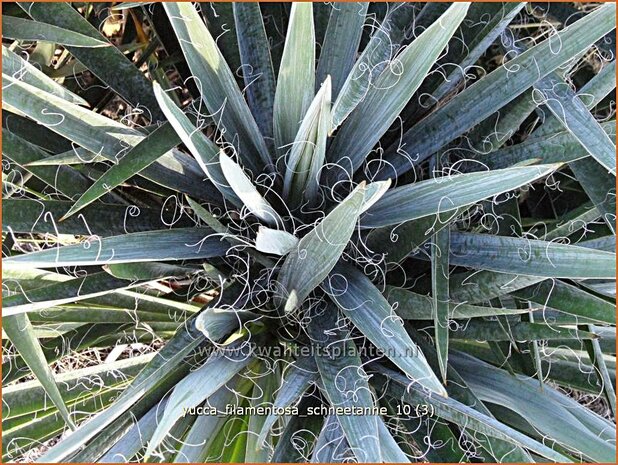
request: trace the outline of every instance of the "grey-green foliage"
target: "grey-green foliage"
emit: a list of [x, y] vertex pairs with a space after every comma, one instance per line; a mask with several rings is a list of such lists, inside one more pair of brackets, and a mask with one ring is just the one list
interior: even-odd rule
[[[615, 4], [577, 8], [573, 4], [461, 3], [129, 3], [116, 5], [109, 20], [106, 3], [5, 4], [3, 57], [3, 346], [3, 461], [37, 458], [42, 462], [312, 462], [611, 461], [615, 455], [615, 200], [615, 63], [610, 35], [615, 28]], [[586, 392], [608, 402], [603, 416], [555, 387]], [[63, 373], [67, 363], [88, 359], [88, 368]], [[38, 458], [37, 449], [49, 439], [56, 442]], [[113, 19], [122, 22], [123, 34], [110, 32]], [[256, 415], [244, 409], [274, 407]], [[129, 349], [149, 353], [131, 358]]]

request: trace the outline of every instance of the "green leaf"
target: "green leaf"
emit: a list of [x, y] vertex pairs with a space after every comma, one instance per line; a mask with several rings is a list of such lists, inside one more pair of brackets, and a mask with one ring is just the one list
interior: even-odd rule
[[46, 393], [60, 412], [65, 422], [71, 429], [75, 429], [75, 426], [56, 383], [51, 369], [48, 365], [38, 339], [35, 337], [32, 325], [27, 315], [22, 313], [10, 316], [5, 316], [2, 328], [9, 338], [12, 343], [44, 388]]
[[65, 152], [54, 155], [48, 156], [42, 159], [33, 161], [28, 164], [28, 166], [50, 166], [83, 165], [94, 163], [106, 162], [106, 157], [92, 153], [81, 147], [77, 147]]
[[62, 45], [76, 47], [110, 47], [110, 43], [92, 38], [82, 34], [41, 22], [34, 21], [12, 16], [3, 15], [2, 20], [2, 32], [4, 37], [16, 40], [33, 41], [40, 41], [60, 44]]
[[386, 426], [384, 420], [380, 417], [378, 420], [378, 432], [382, 456], [385, 463], [407, 463], [411, 462], [407, 455], [402, 451], [398, 443], [393, 437]]
[[131, 426], [118, 442], [117, 442], [99, 458], [98, 462], [102, 463], [119, 462], [125, 461], [139, 452], [144, 447], [156, 428], [157, 422], [157, 415], [160, 409], [163, 405], [157, 404]]
[[[603, 391], [613, 415], [615, 416], [616, 410], [616, 393], [614, 388], [615, 378], [612, 381], [605, 359], [601, 345], [598, 340], [587, 340], [589, 341], [584, 341], [589, 357], [596, 370], [599, 381], [603, 387]], [[593, 325], [582, 325], [581, 328], [585, 331], [589, 332], [594, 330]], [[615, 372], [616, 368], [614, 363], [613, 371]], [[615, 336], [614, 338], [614, 342], [613, 346], [615, 346]]]
[[[3, 74], [3, 107], [7, 105], [17, 109], [33, 120], [92, 152], [101, 155], [114, 162], [131, 147], [139, 143], [144, 137], [140, 132], [85, 108], [70, 103], [65, 100]], [[198, 165], [187, 156], [177, 151], [172, 151], [167, 153], [154, 163], [142, 171], [141, 175], [150, 180], [165, 187], [187, 193], [200, 198], [213, 198], [207, 186], [203, 185]]]
[[534, 380], [521, 376], [513, 377], [506, 372], [462, 354], [452, 358], [454, 366], [470, 387], [481, 400], [504, 406], [522, 416], [536, 428], [542, 435], [555, 440], [570, 450], [581, 453], [593, 460], [601, 462], [612, 461], [615, 454], [615, 446], [609, 442], [615, 433], [615, 428], [611, 423], [578, 404], [575, 400], [545, 385], [542, 390]]
[[264, 253], [273, 254], [281, 256], [287, 255], [291, 250], [297, 247], [299, 241], [297, 237], [283, 230], [275, 230], [261, 226], [258, 231], [256, 238], [256, 242], [255, 246], [257, 250]]
[[452, 274], [450, 278], [450, 294], [452, 299], [456, 302], [461, 302], [476, 303], [488, 301], [532, 285], [542, 281], [547, 278], [542, 277], [513, 274], [504, 272], [497, 272], [484, 270], [465, 273]]
[[392, 60], [405, 38], [407, 31], [414, 22], [418, 7], [412, 3], [400, 2], [402, 3], [391, 3], [384, 19], [381, 23], [375, 25], [369, 42], [359, 57], [345, 80], [333, 106], [333, 129], [339, 127], [342, 123], [367, 95], [369, 88]]
[[[116, 400], [112, 406], [80, 427], [75, 434], [65, 439], [47, 451], [40, 460], [54, 462], [60, 462], [64, 461], [83, 446], [87, 442], [105, 429], [129, 410], [145, 395], [153, 394], [162, 389], [161, 396], [176, 384], [179, 366], [188, 368], [184, 358], [205, 340], [201, 333], [190, 330], [191, 324], [189, 320], [185, 325], [181, 325], [177, 334], [157, 353], [153, 359], [136, 377], [131, 384]], [[227, 298], [227, 294], [224, 290], [223, 298]], [[133, 422], [133, 417], [129, 417], [129, 421]]]
[[[27, 313], [33, 323], [55, 324], [64, 322], [69, 323], [135, 323], [136, 321], [147, 323], [163, 322], [168, 323], [173, 320], [174, 316], [172, 308], [168, 313], [143, 311], [117, 307], [103, 307], [96, 305], [90, 305], [88, 301], [87, 303], [68, 304], [52, 307], [48, 307], [38, 311]], [[176, 316], [190, 314], [196, 311], [193, 308], [193, 312], [182, 313], [181, 311], [176, 311]], [[118, 292], [114, 292], [106, 295], [117, 297], [119, 296]]]
[[[230, 418], [224, 414], [229, 406], [234, 406], [237, 398], [236, 393], [224, 386], [208, 398], [207, 405], [222, 413], [218, 415], [199, 415], [195, 421], [178, 451], [174, 461], [176, 463], [203, 463], [210, 455], [211, 448], [217, 437], [225, 433], [224, 425]], [[229, 384], [236, 384], [236, 390], [239, 386], [233, 381]]]
[[278, 214], [270, 204], [259, 192], [242, 168], [222, 151], [219, 154], [219, 160], [222, 172], [231, 188], [252, 214], [266, 223], [272, 225], [279, 225], [283, 226], [283, 221]]
[[290, 204], [293, 211], [299, 208], [305, 203], [314, 205], [319, 203], [319, 180], [322, 168], [324, 164], [327, 138], [330, 133], [331, 119], [331, 78], [327, 76], [320, 89], [307, 110], [291, 148], [286, 156], [283, 192], [283, 196]]
[[116, 278], [106, 273], [98, 273], [87, 276], [48, 285], [3, 298], [3, 315], [7, 316], [26, 312], [30, 312], [68, 303], [83, 300], [102, 295], [122, 289], [128, 289], [140, 284]]
[[[160, 113], [152, 92], [152, 88], [145, 76], [128, 57], [123, 54], [116, 46], [94, 48], [74, 47], [68, 47], [68, 51], [93, 74], [130, 103], [134, 108], [141, 107], [146, 109], [146, 115], [154, 120], [160, 118]], [[18, 4], [34, 20], [87, 36], [99, 42], [109, 44], [104, 35], [68, 3], [60, 2], [48, 5], [44, 5], [34, 2], [23, 2]]]
[[409, 380], [394, 371], [387, 368], [375, 366], [378, 370], [379, 375], [377, 377], [381, 385], [385, 387], [388, 380], [387, 394], [397, 400], [406, 402], [412, 405], [428, 404], [434, 407], [437, 416], [453, 423], [466, 425], [466, 429], [500, 439], [516, 446], [525, 448], [551, 460], [564, 463], [569, 461], [566, 457], [542, 443], [530, 438], [505, 424], [450, 397], [429, 396], [420, 389], [413, 386], [408, 388]]
[[[13, 451], [17, 451], [17, 455], [22, 454], [36, 448], [40, 447], [40, 444], [61, 435], [65, 433], [66, 429], [65, 423], [59, 413], [50, 411], [47, 415], [42, 415], [37, 417], [30, 421], [8, 431], [3, 431], [3, 439], [6, 444], [10, 444]], [[75, 402], [69, 406], [74, 412], [73, 416], [77, 422], [85, 421], [90, 416], [95, 414], [109, 405], [117, 393], [113, 390], [108, 390], [98, 396], [91, 396], [79, 401]], [[10, 460], [15, 458], [15, 455], [8, 451], [2, 458]]]
[[70, 198], [73, 198], [79, 195], [90, 187], [91, 183], [84, 175], [69, 167], [52, 167], [32, 166], [28, 165], [33, 161], [44, 159], [48, 154], [37, 146], [16, 135], [9, 131], [4, 129], [2, 132], [2, 153], [7, 159], [11, 160], [59, 192]]
[[274, 98], [276, 85], [274, 71], [271, 56], [269, 40], [267, 36], [259, 4], [251, 2], [236, 2], [232, 4], [241, 61], [246, 69], [243, 70], [246, 98], [262, 134], [268, 140], [273, 140], [273, 116]]
[[[360, 42], [369, 2], [361, 3], [343, 3], [332, 6], [324, 39], [320, 51], [320, 56], [316, 72], [317, 82], [323, 82], [329, 74], [332, 80], [332, 92], [333, 100], [337, 97], [341, 88], [354, 65]], [[329, 121], [329, 131], [331, 125]]]
[[595, 296], [577, 287], [563, 282], [559, 280], [546, 280], [538, 284], [515, 292], [514, 291], [513, 295], [522, 299], [532, 301], [545, 306], [559, 310], [570, 315], [578, 316], [599, 322], [615, 325], [616, 321], [615, 305], [605, 300]]
[[[292, 416], [286, 426], [284, 427], [283, 432], [275, 448], [271, 461], [274, 463], [299, 463], [306, 462], [312, 447], [321, 430], [324, 418], [316, 415], [309, 415], [303, 418], [300, 416]], [[300, 411], [311, 402], [308, 398], [298, 406]], [[301, 447], [294, 447], [300, 441]]]
[[[236, 238], [215, 216], [190, 198], [186, 197], [191, 208], [200, 220], [204, 221], [208, 226], [223, 237], [229, 243], [233, 246], [244, 246], [248, 244], [242, 239]], [[256, 261], [264, 266], [271, 268], [275, 267], [275, 263], [269, 258], [256, 251], [247, 248], [246, 250], [247, 254], [251, 255]]]
[[[43, 90], [47, 92], [58, 96], [72, 103], [80, 105], [88, 105], [85, 100], [61, 85], [46, 75], [35, 66], [3, 45], [2, 48], [2, 68], [4, 73]], [[3, 21], [10, 17], [3, 16]]]
[[148, 445], [144, 460], [151, 456], [157, 447], [164, 439], [175, 423], [185, 414], [185, 410], [195, 407], [221, 388], [238, 373], [246, 367], [252, 359], [251, 353], [244, 353], [235, 345], [229, 350], [224, 350], [220, 353], [215, 353], [198, 369], [192, 372], [175, 386], [165, 408], [163, 415]]
[[[473, 2], [470, 7], [466, 19], [462, 24], [456, 40], [450, 42], [446, 56], [442, 58], [441, 63], [450, 64], [456, 64], [451, 72], [447, 74], [437, 73], [429, 77], [426, 81], [435, 81], [432, 86], [426, 90], [432, 96], [423, 104], [438, 102], [443, 99], [465, 79], [467, 74], [478, 60], [503, 32], [524, 7], [526, 3], [514, 2], [498, 2], [494, 3], [478, 2]], [[424, 83], [419, 92], [425, 91], [425, 83]], [[446, 67], [446, 73], [450, 67]]]
[[370, 249], [379, 253], [384, 253], [387, 263], [397, 263], [402, 261], [411, 253], [425, 242], [431, 238], [431, 236], [449, 225], [466, 210], [466, 206], [456, 210], [447, 212], [443, 214], [426, 216], [419, 219], [407, 221], [402, 224], [377, 228], [371, 230], [367, 236], [367, 244]]
[[582, 187], [595, 206], [601, 213], [603, 218], [614, 235], [616, 231], [616, 190], [614, 178], [604, 173], [600, 175], [597, 163], [589, 158], [573, 161], [569, 166], [582, 186]]
[[49, 200], [42, 201], [29, 199], [3, 199], [3, 213], [2, 230], [24, 233], [87, 235], [97, 235], [103, 237], [120, 234], [154, 230], [163, 226], [161, 214], [159, 210], [120, 205], [100, 204], [90, 206], [85, 209], [76, 217], [71, 217], [59, 223], [59, 219], [67, 213], [73, 204], [67, 201]]
[[[309, 334], [316, 349], [315, 358], [326, 396], [332, 406], [343, 407], [369, 408], [374, 405], [360, 357], [354, 344], [347, 334], [337, 325], [337, 310], [332, 306], [326, 306], [323, 315], [312, 314], [309, 326]], [[359, 462], [382, 462], [378, 433], [377, 415], [337, 415], [336, 417], [340, 424], [351, 447]]]
[[579, 341], [586, 339], [597, 339], [596, 334], [570, 328], [565, 328], [555, 325], [550, 325], [543, 323], [534, 323], [518, 321], [507, 321], [508, 326], [504, 325], [499, 321], [487, 321], [476, 319], [467, 322], [460, 329], [451, 332], [451, 338], [456, 339], [465, 339], [479, 341], [527, 341], [550, 340], [568, 340], [573, 339]]
[[91, 240], [81, 244], [55, 248], [12, 257], [4, 261], [8, 263], [34, 267], [54, 267], [88, 265], [107, 265], [117, 263], [123, 263], [193, 259], [214, 257], [224, 255], [228, 247], [219, 238], [215, 237], [210, 229], [202, 228], [181, 228], [175, 229], [134, 233]]
[[[615, 4], [606, 4], [499, 67], [460, 93], [408, 130], [401, 139], [385, 151], [384, 158], [388, 168], [380, 172], [377, 179], [385, 179], [393, 176], [393, 171], [398, 175], [403, 174], [455, 139], [530, 88], [535, 82], [586, 50], [602, 37], [615, 28]], [[556, 49], [556, 43], [560, 43], [560, 48]]]
[[[527, 463], [533, 461], [528, 453], [520, 447], [516, 447], [503, 440], [482, 433], [475, 436], [475, 439], [483, 449], [487, 451], [493, 459], [500, 463], [511, 461], [515, 461]], [[492, 414], [488, 409], [474, 394], [469, 388], [459, 374], [451, 366], [449, 369], [446, 387], [450, 398], [469, 406], [486, 416], [494, 418]], [[429, 362], [433, 367], [438, 365], [437, 355], [430, 342], [419, 335], [417, 331], [411, 330], [412, 337], [416, 337], [420, 345], [426, 354]]]
[[361, 212], [362, 213], [366, 212], [370, 208], [387, 192], [390, 187], [391, 183], [390, 179], [385, 181], [372, 182], [366, 186], [365, 193], [365, 198]]
[[311, 1], [310, 2], [292, 3], [289, 24], [285, 40], [285, 44], [278, 75], [277, 85], [274, 100], [274, 128], [275, 144], [278, 150], [284, 151], [287, 146], [293, 142], [299, 131], [300, 124], [308, 109], [314, 96], [315, 82], [315, 34], [313, 20], [313, 9]]
[[[528, 161], [532, 161], [545, 164], [550, 163], [562, 163], [571, 162], [587, 157], [588, 153], [574, 137], [574, 136], [561, 128], [556, 132], [546, 132], [542, 135], [538, 136], [534, 133], [522, 143], [510, 146], [490, 153], [486, 155], [480, 155], [475, 158], [493, 170], [505, 168]], [[600, 124], [606, 134], [615, 135], [616, 129], [615, 121], [611, 121]]]
[[107, 273], [119, 279], [133, 281], [156, 280], [168, 278], [182, 278], [197, 274], [201, 268], [194, 267], [182, 266], [171, 264], [154, 262], [146, 263], [138, 263], [127, 263], [104, 265], [103, 268]]
[[[202, 98], [210, 114], [217, 115], [223, 129], [225, 139], [237, 149], [239, 157], [243, 164], [256, 175], [272, 163], [271, 159], [260, 131], [240, 91], [232, 73], [212, 36], [192, 4], [185, 3], [164, 3], [164, 7], [192, 73], [198, 79]], [[261, 165], [257, 162], [256, 153], [261, 161]]]
[[[244, 458], [245, 463], [264, 463], [269, 459], [272, 442], [272, 438], [262, 439], [258, 436], [267, 418], [263, 415], [249, 415], [247, 430], [246, 446]], [[250, 407], [256, 408], [272, 406], [274, 398], [274, 393], [278, 385], [278, 372], [274, 370], [255, 381], [253, 388], [252, 396], [249, 401]]]
[[615, 278], [616, 274], [615, 261], [615, 254], [582, 247], [522, 238], [466, 233], [453, 233], [451, 240], [451, 264], [485, 270], [490, 270], [508, 273], [517, 273], [530, 276], [566, 278]]
[[547, 175], [556, 169], [557, 165], [541, 165], [534, 167], [514, 167], [509, 169], [447, 176], [423, 181], [391, 189], [382, 196], [361, 218], [361, 226], [365, 228], [372, 228], [396, 224], [436, 214], [441, 214], [471, 205], [483, 199], [516, 189], [532, 182]]
[[319, 434], [315, 440], [313, 447], [312, 463], [332, 463], [353, 461], [355, 456], [342, 428], [341, 423], [335, 415], [328, 415], [325, 420]]
[[616, 176], [616, 148], [614, 142], [606, 133], [601, 125], [591, 113], [583, 102], [559, 73], [555, 71], [536, 82], [534, 86], [546, 106], [562, 125], [582, 146], [591, 156], [612, 174]]
[[[394, 121], [414, 94], [465, 16], [469, 5], [468, 3], [453, 4], [439, 19], [421, 33], [411, 44], [401, 51], [376, 80], [375, 84], [368, 89], [367, 93], [339, 130], [327, 153], [328, 162], [340, 164], [343, 169], [331, 172], [340, 179], [347, 171], [352, 172], [358, 169], [376, 143]], [[331, 185], [335, 184], [332, 177]]]
[[[303, 394], [308, 388], [317, 378], [317, 366], [313, 356], [301, 356], [292, 364], [285, 368], [287, 372], [281, 386], [278, 391], [273, 405], [273, 409], [283, 409], [290, 406], [299, 401]], [[262, 443], [266, 438], [270, 430], [279, 417], [275, 414], [271, 413], [266, 418], [259, 432], [258, 443]]]
[[[613, 232], [615, 233], [615, 214], [616, 210], [615, 195], [615, 180], [610, 176], [600, 176], [595, 162], [589, 159], [575, 161], [569, 165], [576, 177], [589, 197], [602, 214], [603, 218]], [[584, 86], [580, 90], [577, 97], [573, 93], [571, 97], [587, 108], [592, 109], [616, 87], [615, 71], [616, 67], [616, 61], [607, 65]], [[541, 127], [532, 134], [542, 136], [556, 131], [564, 126], [560, 119], [554, 115], [550, 115]], [[609, 126], [609, 133], [615, 140], [615, 121], [602, 124], [606, 132]], [[561, 98], [560, 94], [555, 98]]]
[[[419, 294], [400, 288], [391, 286], [387, 286], [384, 294], [397, 315], [404, 319], [417, 320], [433, 320], [434, 308], [432, 298], [428, 296]], [[449, 302], [448, 319], [464, 319], [526, 313], [528, 309], [509, 308], [482, 306], [477, 306], [464, 303], [459, 303]]]
[[434, 331], [440, 371], [444, 382], [446, 385], [447, 374], [449, 327], [449, 315], [450, 311], [449, 304], [450, 297], [449, 292], [449, 261], [450, 239], [450, 229], [447, 227], [435, 234], [431, 250], [431, 264], [433, 312]]
[[278, 281], [283, 294], [280, 298], [285, 299], [285, 311], [290, 312], [300, 305], [314, 288], [318, 286], [328, 275], [337, 263], [355, 228], [364, 200], [365, 183], [363, 182], [345, 199], [337, 206], [298, 242], [296, 249], [289, 252], [282, 266], [278, 276]]
[[446, 395], [446, 391], [428, 364], [423, 354], [404, 329], [388, 302], [366, 276], [353, 267], [341, 264], [336, 267], [323, 287], [331, 298], [342, 311], [363, 334], [412, 379], [423, 387], [440, 395]]
[[247, 323], [256, 321], [260, 319], [258, 315], [249, 311], [239, 311], [232, 308], [227, 308], [209, 307], [200, 313], [195, 320], [195, 328], [199, 331], [210, 341], [214, 343], [218, 342], [236, 330], [244, 327]]
[[63, 221], [110, 191], [128, 179], [139, 173], [160, 157], [178, 145], [180, 141], [171, 125], [163, 124], [128, 151], [119, 161], [102, 175], [89, 189], [84, 192], [69, 211], [59, 221]]
[[187, 147], [198, 163], [202, 170], [208, 178], [221, 193], [235, 205], [241, 205], [241, 201], [236, 194], [228, 185], [220, 165], [219, 155], [220, 151], [216, 144], [208, 138], [198, 129], [193, 124], [190, 120], [165, 92], [158, 83], [154, 83], [154, 92], [157, 100], [163, 112], [174, 129], [182, 141]]
[[[82, 368], [57, 375], [55, 380], [61, 395], [67, 404], [88, 396], [97, 395], [110, 388], [119, 388], [130, 379], [153, 357], [150, 353], [128, 359]], [[3, 388], [3, 398], [2, 413], [3, 421], [31, 413], [49, 411], [49, 403], [46, 392], [46, 388], [37, 380], [18, 383]]]

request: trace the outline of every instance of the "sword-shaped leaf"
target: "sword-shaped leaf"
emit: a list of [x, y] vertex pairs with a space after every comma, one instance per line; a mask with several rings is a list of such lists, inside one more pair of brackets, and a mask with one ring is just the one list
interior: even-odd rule
[[453, 233], [451, 239], [451, 263], [458, 266], [465, 266], [477, 269], [497, 271], [507, 273], [517, 273], [528, 276], [566, 278], [616, 278], [615, 254], [577, 246], [522, 238], [469, 233]]
[[[211, 34], [193, 5], [189, 3], [165, 3], [163, 4], [191, 71], [197, 80], [202, 98], [210, 113], [216, 116], [225, 132], [224, 137], [231, 144], [235, 146], [244, 165], [256, 175], [272, 163], [262, 135], [246, 103], [230, 69]], [[255, 155], [259, 156], [259, 163]]]
[[16, 40], [49, 42], [74, 47], [110, 47], [111, 43], [103, 41], [69, 30], [45, 23], [7, 15], [3, 15], [2, 20], [2, 33], [4, 37]]
[[567, 457], [540, 442], [535, 440], [507, 425], [452, 398], [428, 395], [419, 388], [414, 386], [409, 386], [409, 380], [403, 376], [387, 368], [375, 366], [379, 370], [380, 376], [379, 382], [382, 386], [387, 387], [387, 394], [397, 400], [409, 403], [413, 405], [426, 404], [432, 405], [438, 417], [457, 424], [465, 424], [467, 429], [503, 440], [511, 444], [525, 448], [553, 461], [562, 462], [568, 461]]
[[302, 303], [312, 290], [318, 286], [328, 275], [336, 264], [349, 241], [354, 230], [360, 213], [362, 209], [365, 195], [365, 183], [363, 182], [298, 242], [296, 250], [292, 250], [288, 253], [279, 273], [278, 280], [282, 290], [285, 301], [285, 310], [289, 312], [293, 310]]
[[299, 241], [297, 237], [283, 230], [277, 230], [264, 227], [260, 227], [257, 234], [255, 248], [260, 252], [282, 256], [284, 256], [297, 246]]
[[[387, 286], [384, 294], [398, 316], [404, 319], [419, 320], [433, 320], [433, 305], [432, 298], [428, 296], [412, 292], [401, 288], [391, 286]], [[451, 302], [449, 305], [448, 319], [463, 319], [527, 313], [528, 309], [509, 308], [482, 306], [477, 306], [468, 304]]]
[[259, 193], [257, 189], [241, 167], [222, 151], [219, 154], [219, 160], [222, 172], [233, 191], [249, 210], [254, 215], [266, 223], [272, 225], [283, 225], [283, 222], [278, 214], [266, 199]]
[[215, 143], [208, 138], [197, 128], [193, 124], [188, 117], [173, 101], [161, 87], [158, 83], [154, 83], [154, 90], [155, 96], [163, 112], [181, 140], [187, 147], [209, 179], [220, 192], [235, 205], [241, 205], [241, 201], [236, 194], [229, 186], [221, 169], [219, 156], [220, 150]]
[[298, 133], [300, 125], [314, 96], [315, 84], [315, 35], [313, 19], [313, 7], [311, 2], [302, 2], [298, 3], [292, 3], [288, 28], [285, 40], [285, 44], [277, 79], [277, 85], [274, 100], [274, 135], [276, 148], [283, 153], [293, 141]]
[[141, 284], [136, 282], [132, 283], [122, 279], [118, 279], [106, 273], [97, 273], [91, 275], [36, 288], [32, 290], [26, 290], [14, 295], [3, 298], [2, 311], [4, 316], [14, 315], [19, 313], [30, 312], [68, 303], [87, 299], [103, 295], [123, 289], [135, 287]]
[[[292, 364], [287, 368], [287, 372], [281, 386], [277, 391], [275, 400], [273, 404], [273, 409], [282, 409], [290, 406], [297, 402], [312, 383], [316, 380], [318, 375], [316, 362], [312, 356], [301, 356]], [[262, 426], [259, 436], [258, 443], [262, 443], [266, 438], [270, 430], [279, 417], [275, 414], [269, 414]]]
[[370, 86], [389, 63], [398, 50], [414, 22], [415, 16], [418, 12], [418, 7], [415, 3], [400, 2], [389, 4], [389, 8], [383, 21], [376, 25], [369, 42], [348, 74], [342, 86], [341, 90], [337, 95], [333, 107], [333, 129], [337, 128], [348, 116], [364, 98]]
[[44, 388], [47, 394], [61, 414], [65, 422], [71, 429], [75, 429], [75, 426], [58, 387], [51, 369], [47, 362], [39, 341], [35, 336], [33, 327], [26, 313], [22, 313], [5, 317], [3, 322], [2, 329], [7, 335], [13, 345], [32, 371]]
[[181, 142], [170, 123], [166, 123], [155, 130], [127, 152], [117, 163], [108, 170], [87, 190], [83, 193], [71, 208], [59, 221], [63, 221], [112, 190], [117, 186], [140, 172], [176, 146]]
[[[337, 325], [338, 313], [336, 307], [330, 305], [325, 308], [325, 315], [312, 315], [309, 327], [309, 334], [316, 349], [315, 358], [326, 397], [333, 407], [342, 407], [371, 408], [374, 404], [362, 363], [352, 339]], [[382, 462], [381, 452], [378, 433], [378, 421], [376, 415], [337, 415], [336, 417], [355, 456], [361, 462]]]
[[[399, 175], [411, 170], [412, 166], [421, 162], [530, 88], [538, 79], [548, 74], [586, 50], [605, 35], [615, 28], [615, 4], [606, 4], [501, 66], [460, 93], [408, 130], [398, 142], [387, 149], [384, 156], [389, 165], [379, 174], [382, 179], [393, 177], [393, 170]], [[555, 43], [560, 43], [559, 49], [555, 48]]]
[[24, 199], [2, 199], [3, 207], [2, 230], [25, 233], [87, 235], [97, 235], [103, 237], [120, 234], [154, 230], [162, 227], [161, 212], [153, 208], [145, 208], [137, 209], [129, 205], [102, 204], [89, 206], [77, 215], [59, 223], [59, 219], [67, 213], [73, 204], [72, 202], [57, 200], [37, 200], [22, 198]]
[[416, 91], [465, 16], [469, 5], [468, 3], [454, 4], [436, 21], [426, 29], [387, 66], [377, 79], [374, 85], [369, 88], [364, 98], [347, 118], [346, 122], [339, 130], [327, 153], [327, 159], [331, 162], [341, 164], [344, 170], [332, 171], [338, 175], [358, 169], [371, 150], [400, 113]]
[[314, 98], [305, 115], [299, 128], [293, 143], [285, 159], [285, 168], [283, 196], [294, 210], [300, 208], [303, 203], [318, 204], [319, 181], [321, 170], [324, 164], [327, 138], [330, 133], [331, 119], [331, 78], [327, 76], [321, 88]]
[[531, 167], [518, 167], [502, 170], [462, 174], [431, 179], [391, 189], [384, 194], [361, 218], [361, 226], [365, 228], [373, 228], [401, 223], [431, 215], [440, 214], [473, 204], [487, 198], [519, 188], [547, 175], [556, 169], [557, 165], [542, 165]]
[[477, 396], [482, 400], [503, 406], [519, 414], [534, 426], [540, 433], [549, 437], [570, 450], [581, 453], [593, 460], [601, 462], [612, 461], [616, 452], [615, 445], [611, 444], [615, 435], [615, 426], [591, 411], [583, 408], [575, 400], [563, 395], [546, 385], [541, 389], [535, 380], [521, 376], [514, 377], [507, 372], [491, 366], [464, 354], [458, 354], [451, 359], [454, 367]]
[[[88, 105], [85, 100], [61, 85], [49, 77], [31, 63], [20, 56], [3, 45], [2, 48], [2, 69], [4, 73], [17, 79], [28, 83], [45, 91], [58, 96], [72, 103], [80, 105]], [[3, 20], [9, 17], [4, 16]]]
[[175, 386], [167, 403], [162, 417], [148, 445], [144, 460], [151, 456], [159, 444], [163, 441], [174, 425], [184, 414], [186, 410], [197, 406], [221, 388], [252, 361], [252, 357], [249, 353], [245, 353], [235, 345], [229, 350], [214, 354], [198, 369], [192, 372]]
[[276, 83], [269, 44], [259, 3], [247, 2], [234, 2], [233, 8], [239, 52], [244, 69], [243, 74], [248, 104], [264, 137], [272, 141], [273, 135], [273, 112]]
[[[88, 47], [68, 47], [69, 52], [94, 75], [129, 102], [135, 108], [146, 107], [146, 115], [154, 120], [160, 119], [161, 115], [152, 92], [152, 88], [147, 78], [121, 50], [114, 46], [92, 48]], [[104, 43], [109, 43], [104, 35], [74, 8], [69, 3], [61, 2], [45, 5], [35, 2], [22, 2], [18, 4], [30, 17], [39, 22], [51, 25], [83, 35]]]
[[180, 228], [174, 229], [134, 233], [104, 238], [96, 238], [80, 244], [66, 246], [15, 256], [4, 261], [8, 263], [30, 267], [55, 267], [87, 265], [105, 265], [120, 263], [194, 259], [215, 257], [225, 255], [229, 245], [221, 241], [219, 237], [215, 237], [210, 229], [202, 228]]
[[344, 313], [360, 331], [416, 383], [440, 395], [446, 395], [446, 391], [427, 362], [421, 351], [408, 334], [388, 302], [366, 276], [351, 266], [341, 264], [336, 267], [327, 281], [323, 286], [331, 298]]
[[443, 381], [446, 383], [447, 375], [449, 327], [449, 315], [450, 311], [449, 304], [450, 297], [449, 292], [449, 260], [450, 238], [450, 230], [447, 226], [434, 235], [434, 241], [431, 252], [432, 276], [432, 291], [434, 332], [439, 366]]
[[360, 42], [369, 2], [355, 3], [343, 3], [335, 5], [330, 9], [330, 14], [324, 40], [322, 44], [316, 74], [318, 83], [323, 82], [329, 74], [332, 80], [332, 95], [334, 100], [337, 96], [354, 64]]
[[[61, 98], [3, 74], [3, 107], [7, 105], [16, 109], [30, 118], [93, 153], [100, 155], [114, 162], [131, 147], [135, 146], [144, 139], [144, 135], [138, 131], [90, 110], [68, 102]], [[165, 187], [187, 193], [200, 198], [212, 199], [207, 185], [203, 183], [199, 166], [189, 157], [177, 151], [170, 151], [140, 173], [144, 177]]]
[[616, 324], [616, 318], [615, 305], [599, 297], [593, 295], [580, 288], [566, 283], [559, 280], [546, 280], [538, 284], [512, 293], [516, 297], [535, 302], [541, 305], [556, 309], [568, 314], [581, 317], [603, 323], [614, 325]]

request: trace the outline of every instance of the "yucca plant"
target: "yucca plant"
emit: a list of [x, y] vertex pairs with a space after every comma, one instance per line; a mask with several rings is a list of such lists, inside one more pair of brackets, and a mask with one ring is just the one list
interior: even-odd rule
[[3, 3], [3, 438], [3, 461], [28, 460], [40, 453], [42, 462], [527, 462], [615, 460], [615, 72], [615, 4], [431, 3], [156, 3], [75, 3]]

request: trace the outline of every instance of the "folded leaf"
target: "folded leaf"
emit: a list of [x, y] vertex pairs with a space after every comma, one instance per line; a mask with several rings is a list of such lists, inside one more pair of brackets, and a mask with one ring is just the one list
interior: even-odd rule
[[285, 312], [290, 312], [302, 303], [312, 290], [318, 286], [328, 275], [337, 263], [353, 232], [363, 205], [365, 186], [364, 181], [345, 199], [324, 218], [307, 234], [299, 241], [296, 250], [292, 250], [288, 253], [277, 278], [283, 293], [281, 298], [285, 299]]

